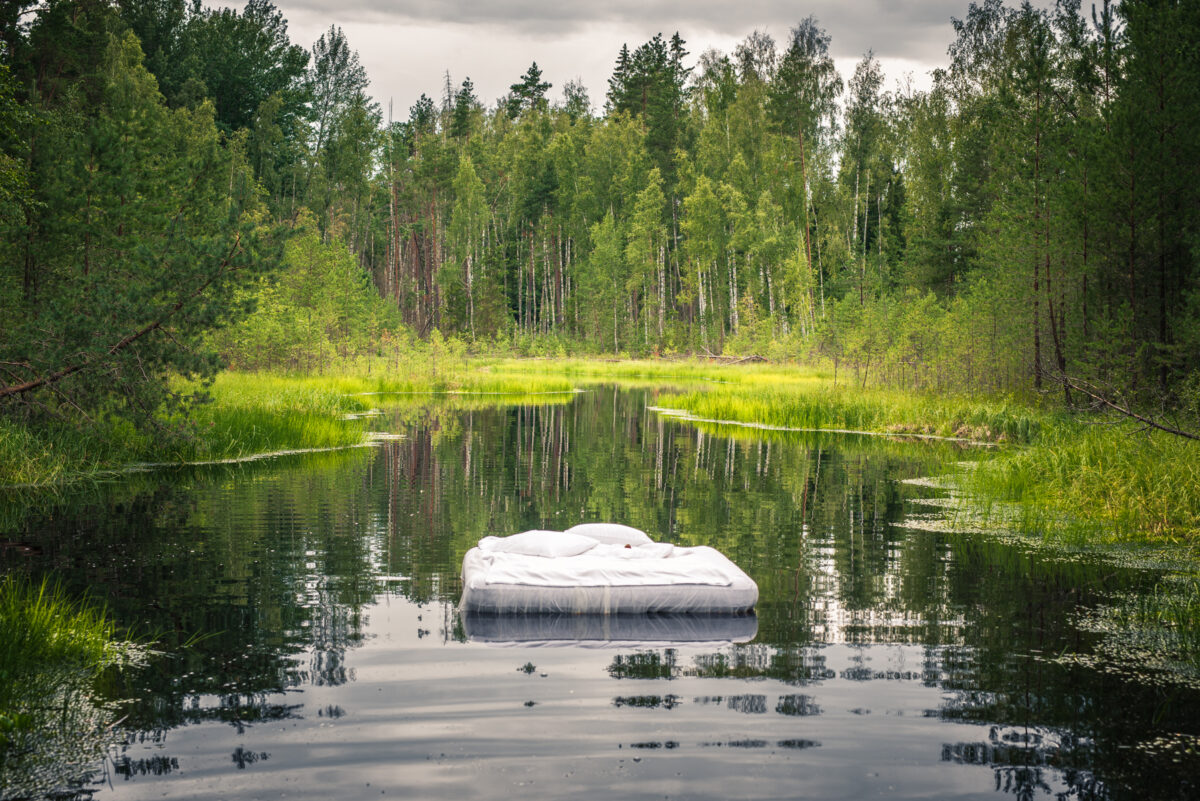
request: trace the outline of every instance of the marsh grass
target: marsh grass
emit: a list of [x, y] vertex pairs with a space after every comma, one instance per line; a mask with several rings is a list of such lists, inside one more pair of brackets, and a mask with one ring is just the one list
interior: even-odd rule
[[1054, 415], [1037, 411], [1010, 401], [995, 401], [913, 395], [879, 390], [859, 392], [804, 382], [779, 383], [768, 385], [754, 382], [697, 391], [661, 398], [662, 404], [684, 409], [699, 418], [724, 421], [751, 422], [794, 429], [856, 431], [901, 435], [926, 435], [996, 443], [1028, 443], [1036, 439], [1043, 429], [1056, 422]]
[[[931, 436], [999, 446], [985, 451], [937, 450], [971, 506], [969, 517], [1033, 536], [1081, 544], [1132, 543], [1185, 546], [1193, 557], [1200, 548], [1200, 446], [1162, 433], [1147, 434], [1118, 419], [1069, 412], [1034, 398], [929, 395], [883, 389], [834, 388], [828, 371], [774, 364], [725, 365], [701, 361], [548, 359], [493, 359], [471, 364], [474, 370], [541, 380], [567, 379], [579, 386], [601, 383], [666, 388], [654, 398], [655, 407], [686, 411], [692, 425], [713, 427], [713, 421], [822, 432], [851, 431], [890, 435], [896, 439]], [[965, 458], [977, 463], [979, 470], [959, 471], [952, 463]], [[751, 436], [780, 436], [767, 430], [751, 431]], [[735, 428], [724, 426], [710, 430], [737, 435]]]
[[50, 666], [93, 677], [117, 658], [116, 629], [102, 608], [94, 604], [71, 600], [60, 586], [45, 580], [35, 585], [17, 575], [9, 574], [0, 580], [0, 716], [10, 709], [15, 697], [26, 695], [22, 685]]
[[1189, 658], [1193, 668], [1200, 670], [1200, 580], [1193, 578], [1171, 584], [1159, 584], [1152, 595], [1137, 597], [1128, 607], [1129, 616], [1132, 623], [1157, 631], [1168, 631], [1175, 650]]
[[93, 474], [148, 448], [149, 438], [120, 421], [99, 420], [85, 429], [63, 425], [53, 425], [36, 429], [0, 417], [0, 488], [8, 486], [45, 486], [70, 480], [80, 475]]
[[159, 458], [150, 461], [181, 462], [240, 457], [285, 449], [318, 449], [344, 447], [361, 443], [365, 429], [365, 421], [349, 417], [371, 408], [365, 399], [353, 397], [331, 382], [324, 385], [312, 380], [295, 380], [279, 375], [225, 373], [219, 376], [210, 389], [211, 401], [193, 407], [189, 419], [176, 421], [189, 433]]
[[[1197, 445], [1162, 434], [1133, 434], [1129, 426], [1070, 414], [1032, 399], [928, 395], [882, 389], [835, 388], [827, 370], [776, 364], [716, 364], [701, 360], [645, 360], [468, 358], [452, 343], [433, 342], [400, 361], [381, 359], [355, 361], [318, 375], [225, 372], [210, 387], [211, 402], [193, 407], [188, 417], [164, 421], [179, 437], [154, 437], [118, 420], [86, 431], [37, 431], [0, 420], [0, 485], [56, 483], [137, 462], [176, 463], [236, 458], [282, 450], [339, 448], [360, 444], [375, 423], [357, 416], [370, 409], [391, 410], [393, 422], [416, 418], [422, 408], [450, 410], [511, 403], [563, 403], [578, 389], [604, 384], [653, 390], [655, 407], [685, 410], [696, 426], [718, 421], [798, 430], [866, 432], [904, 438], [939, 437], [1002, 446], [984, 454], [969, 454], [981, 467], [962, 478], [962, 486], [982, 513], [1004, 507], [1003, 523], [1028, 533], [1076, 541], [1180, 543], [1200, 546], [1200, 454]], [[176, 388], [185, 393], [196, 388], [182, 383]]]
[[63, 425], [24, 426], [0, 417], [0, 488], [54, 486], [143, 464], [174, 464], [243, 458], [280, 451], [340, 448], [362, 444], [372, 424], [360, 416], [369, 410], [407, 407], [416, 404], [451, 406], [483, 405], [501, 402], [566, 402], [575, 384], [564, 376], [517, 373], [493, 362], [468, 369], [464, 363], [447, 360], [438, 371], [392, 374], [376, 369], [373, 375], [328, 374], [304, 375], [224, 372], [207, 387], [177, 380], [173, 388], [183, 396], [203, 390], [209, 398], [141, 430], [121, 419], [97, 420], [86, 426]]
[[107, 670], [143, 663], [147, 649], [120, 639], [114, 624], [100, 605], [71, 598], [61, 586], [45, 580], [36, 584], [12, 573], [0, 580], [0, 797], [34, 797], [63, 792], [80, 785], [111, 740], [115, 717], [114, 708], [98, 699], [96, 684]]
[[1007, 450], [982, 463], [966, 484], [974, 495], [1021, 503], [1028, 511], [1032, 526], [1042, 525], [1069, 539], [1084, 541], [1143, 541], [1200, 546], [1200, 449], [1193, 443], [1170, 435], [1138, 433], [1129, 425], [1093, 426], [1079, 424], [1047, 428], [1030, 448]]

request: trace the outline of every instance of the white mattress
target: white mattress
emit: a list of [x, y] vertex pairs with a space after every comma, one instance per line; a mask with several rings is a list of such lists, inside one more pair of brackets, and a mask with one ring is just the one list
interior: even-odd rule
[[[738, 613], [750, 611], [758, 600], [758, 586], [727, 557], [708, 546], [680, 547], [668, 543], [618, 544], [584, 541], [578, 534], [540, 531], [523, 533], [512, 538], [487, 537], [465, 555], [463, 566], [463, 594], [460, 607], [463, 611], [492, 613], [631, 614], [650, 613]], [[526, 544], [508, 549], [507, 542]], [[561, 542], [571, 547], [552, 547]]]

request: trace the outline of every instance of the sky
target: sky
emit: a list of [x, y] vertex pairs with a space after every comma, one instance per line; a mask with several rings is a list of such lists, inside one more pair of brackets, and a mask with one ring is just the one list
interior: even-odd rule
[[602, 111], [608, 79], [623, 42], [632, 50], [660, 32], [667, 38], [677, 30], [687, 43], [689, 67], [705, 49], [714, 48], [729, 54], [754, 29], [770, 34], [783, 49], [792, 26], [812, 14], [831, 37], [831, 55], [845, 80], [865, 53], [871, 49], [884, 70], [888, 90], [904, 79], [916, 89], [929, 88], [931, 69], [948, 64], [947, 49], [954, 37], [950, 18], [965, 16], [968, 0], [808, 0], [804, 3], [768, 0], [553, 0], [274, 0], [288, 22], [291, 41], [309, 48], [330, 25], [340, 26], [371, 79], [370, 90], [387, 117], [390, 105], [394, 119], [404, 119], [422, 92], [440, 101], [448, 69], [454, 88], [469, 76], [482, 103], [491, 106], [536, 60], [544, 80], [554, 84], [547, 96], [557, 101], [567, 80], [583, 81], [595, 111]]

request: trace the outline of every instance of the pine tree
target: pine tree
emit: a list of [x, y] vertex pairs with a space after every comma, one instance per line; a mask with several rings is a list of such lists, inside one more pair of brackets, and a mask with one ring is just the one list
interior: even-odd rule
[[67, 409], [90, 420], [97, 410], [145, 423], [171, 398], [167, 382], [170, 375], [210, 376], [218, 366], [216, 354], [203, 345], [204, 334], [245, 312], [236, 290], [261, 271], [274, 265], [279, 254], [264, 233], [255, 199], [257, 189], [238, 141], [223, 142], [210, 103], [191, 109], [167, 110], [153, 76], [144, 68], [137, 38], [131, 33], [111, 38], [102, 59], [94, 65], [97, 101], [58, 110], [32, 177], [43, 213], [41, 224], [20, 240], [4, 239], [5, 263], [34, 263], [38, 283], [17, 308], [5, 311], [8, 374], [0, 392], [0, 401], [28, 412]]
[[553, 87], [551, 83], [542, 81], [542, 72], [534, 61], [518, 82], [510, 86], [510, 93], [507, 103], [508, 116], [513, 120], [525, 111], [545, 108], [547, 102], [545, 96], [546, 92]]

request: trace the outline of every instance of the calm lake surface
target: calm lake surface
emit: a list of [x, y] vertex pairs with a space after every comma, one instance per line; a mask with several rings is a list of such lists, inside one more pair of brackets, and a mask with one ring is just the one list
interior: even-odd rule
[[[646, 410], [657, 401], [652, 391], [596, 390], [544, 405], [408, 411], [375, 418], [372, 427], [404, 436], [370, 447], [245, 464], [137, 474], [6, 523], [3, 568], [59, 576], [72, 589], [103, 598], [120, 624], [156, 634], [164, 655], [111, 691], [123, 705], [125, 742], [111, 749], [82, 796], [97, 799], [411, 799], [579, 798], [678, 799], [1041, 798], [1124, 799], [1199, 798], [1200, 692], [1151, 670], [1111, 664], [1088, 614], [1126, 592], [1151, 590], [1161, 576], [1094, 559], [1058, 555], [928, 525], [944, 492], [910, 480], [937, 473], [951, 446], [698, 428]], [[617, 521], [643, 528], [656, 540], [716, 546], [748, 572], [761, 587], [757, 616], [730, 621], [675, 619], [623, 622], [624, 634], [647, 641], [581, 641], [578, 621], [463, 621], [457, 612], [462, 554], [482, 536], [539, 528], [562, 529], [583, 521]], [[700, 632], [737, 642], [675, 642]]]

